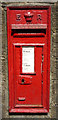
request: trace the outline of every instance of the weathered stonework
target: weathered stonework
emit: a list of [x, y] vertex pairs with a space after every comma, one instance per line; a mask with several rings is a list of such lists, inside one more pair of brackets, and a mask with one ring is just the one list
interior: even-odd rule
[[56, 79], [57, 77], [56, 84], [57, 82], [56, 87], [56, 94], [57, 92], [56, 97], [56, 116], [58, 119], [58, 113], [57, 115], [58, 111], [58, 3], [57, 1], [56, 8]]
[[56, 0], [1, 0], [1, 2], [6, 2], [4, 3], [11, 2], [34, 2], [32, 3], [36, 2], [34, 3], [39, 2], [43, 2], [41, 3], [45, 2], [49, 3], [47, 2], [53, 3], [58, 1]]
[[[29, 119], [34, 118], [56, 118], [56, 83], [57, 79], [56, 74], [56, 67], [58, 70], [58, 66], [56, 66], [56, 46], [57, 44], [55, 43], [58, 43], [58, 41], [56, 41], [56, 4], [58, 3], [51, 3], [53, 2], [49, 3], [50, 2], [44, 3], [46, 2], [42, 3], [43, 2], [39, 3], [38, 0], [35, 1], [37, 2], [32, 1], [32, 3], [30, 0], [30, 2], [27, 0], [23, 0], [23, 2], [21, 1], [20, 3], [20, 1], [17, 3], [18, 2], [14, 3], [16, 2], [12, 3], [14, 2], [9, 2], [6, 0], [5, 1], [1, 0], [1, 4], [0, 7], [1, 5], [0, 10], [1, 8], [0, 12], [2, 9], [2, 16], [0, 18], [2, 17], [2, 32], [0, 32], [2, 35], [2, 57], [1, 55], [2, 59], [2, 117], [5, 118], [28, 118], [26, 119], [31, 118]], [[7, 6], [23, 6], [25, 5], [44, 5], [44, 6], [48, 5], [46, 6], [50, 5], [51, 7], [51, 46], [50, 44], [51, 48], [51, 50], [50, 54], [51, 52], [50, 59], [51, 63], [50, 64], [50, 107], [49, 112], [46, 116], [46, 114], [44, 115], [40, 114], [42, 115], [37, 114], [36, 116], [36, 114], [34, 115], [30, 114], [32, 115], [25, 115], [27, 114], [23, 115], [24, 114], [18, 115], [9, 115], [8, 109], [9, 105], [8, 106], [9, 97], [8, 82], [8, 53], [7, 38], [7, 17], [6, 19], [7, 13], [6, 15], [7, 9], [6, 10]], [[1, 40], [0, 43], [1, 45]], [[57, 57], [58, 59], [58, 56]]]
[[0, 120], [2, 117], [2, 10], [0, 5]]

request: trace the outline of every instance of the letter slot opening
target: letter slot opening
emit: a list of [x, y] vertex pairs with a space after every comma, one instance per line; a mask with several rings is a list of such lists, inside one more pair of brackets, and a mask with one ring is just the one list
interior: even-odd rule
[[34, 36], [41, 37], [45, 37], [46, 33], [46, 29], [12, 29], [11, 34], [11, 36], [15, 37], [19, 37], [22, 36], [20, 37], [24, 36], [28, 37], [29, 36]]

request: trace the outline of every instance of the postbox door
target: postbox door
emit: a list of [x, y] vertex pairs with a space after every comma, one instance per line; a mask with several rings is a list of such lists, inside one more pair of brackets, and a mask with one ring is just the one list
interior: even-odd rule
[[15, 89], [15, 107], [25, 106], [26, 108], [26, 106], [31, 107], [40, 107], [42, 104], [42, 61], [43, 47], [41, 46], [18, 46], [14, 45], [14, 73]]

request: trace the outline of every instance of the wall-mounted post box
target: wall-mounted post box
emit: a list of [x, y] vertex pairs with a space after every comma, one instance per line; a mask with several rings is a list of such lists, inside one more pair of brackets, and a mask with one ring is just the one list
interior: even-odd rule
[[50, 75], [50, 7], [46, 6], [48, 7], [8, 7], [7, 10], [7, 27], [8, 45], [8, 63], [9, 81], [9, 111], [10, 113], [14, 112], [21, 113], [48, 113], [49, 111], [49, 93]]

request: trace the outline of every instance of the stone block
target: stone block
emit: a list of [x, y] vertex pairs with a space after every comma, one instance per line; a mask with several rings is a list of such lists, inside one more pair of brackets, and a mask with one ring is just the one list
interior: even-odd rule
[[51, 2], [49, 3], [57, 2], [57, 0], [1, 0], [1, 2], [6, 2], [4, 3], [11, 2]]

